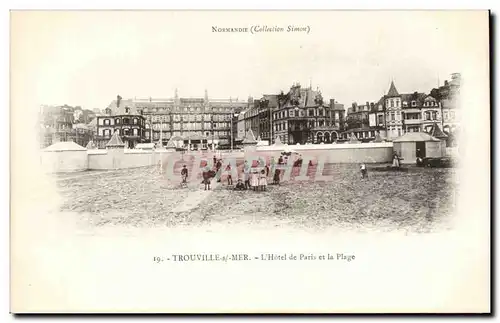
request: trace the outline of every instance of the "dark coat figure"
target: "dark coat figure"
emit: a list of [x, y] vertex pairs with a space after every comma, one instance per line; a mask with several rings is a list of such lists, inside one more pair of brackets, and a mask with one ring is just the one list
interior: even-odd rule
[[212, 176], [213, 178], [215, 174], [214, 171], [210, 170], [205, 170], [202, 174], [203, 178], [203, 182], [205, 185], [205, 190], [207, 190], [207, 186], [209, 191], [210, 189], [210, 183]]
[[280, 156], [278, 160], [278, 164], [281, 164], [279, 165], [283, 164], [283, 160], [284, 162], [283, 157], [284, 156]]
[[367, 171], [366, 165], [364, 163], [360, 165], [360, 169], [362, 178], [364, 178], [368, 176]]
[[249, 189], [250, 187], [250, 166], [249, 166], [247, 161], [245, 159], [244, 166], [244, 182], [246, 189]]
[[218, 176], [217, 182], [221, 182], [221, 174], [222, 160], [219, 159], [216, 164], [216, 173]]
[[241, 179], [238, 179], [238, 181], [236, 185], [235, 190], [246, 190], [246, 186], [245, 185]]
[[278, 185], [279, 185], [280, 181], [280, 169], [276, 169], [274, 175], [273, 180], [273, 184]]
[[213, 166], [215, 167], [217, 163], [217, 159], [216, 156], [213, 156]]
[[227, 179], [228, 181], [228, 185], [233, 185], [231, 170], [231, 166], [229, 165], [228, 164], [225, 170], [228, 171]]
[[186, 165], [183, 165], [183, 167], [181, 171], [182, 184], [183, 183], [187, 183], [188, 172], [188, 168], [187, 170]]

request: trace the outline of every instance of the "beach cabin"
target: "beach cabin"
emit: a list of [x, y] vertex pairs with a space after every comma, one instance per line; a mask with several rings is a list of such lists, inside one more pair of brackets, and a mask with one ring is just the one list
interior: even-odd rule
[[433, 137], [426, 133], [420, 132], [409, 132], [402, 136], [393, 140], [393, 150], [402, 158], [401, 163], [406, 164], [415, 164], [417, 157], [425, 158], [426, 157], [443, 157], [444, 155], [445, 143], [441, 140]]
[[51, 173], [84, 171], [88, 169], [88, 164], [87, 149], [73, 142], [58, 142], [44, 149], [41, 155], [41, 163], [44, 171]]

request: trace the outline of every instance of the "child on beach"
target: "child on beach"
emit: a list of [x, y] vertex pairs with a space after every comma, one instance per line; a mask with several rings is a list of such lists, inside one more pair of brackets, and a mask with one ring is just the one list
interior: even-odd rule
[[259, 179], [259, 184], [260, 190], [265, 191], [267, 188], [267, 179], [266, 170], [263, 169], [261, 172]]
[[246, 190], [246, 188], [242, 180], [243, 179], [238, 179], [235, 189], [236, 190]]
[[360, 166], [361, 176], [363, 178], [367, 177], [367, 169], [365, 164], [363, 162]]
[[250, 184], [254, 191], [257, 191], [259, 187], [259, 175], [257, 170], [253, 170], [251, 173], [250, 178]]

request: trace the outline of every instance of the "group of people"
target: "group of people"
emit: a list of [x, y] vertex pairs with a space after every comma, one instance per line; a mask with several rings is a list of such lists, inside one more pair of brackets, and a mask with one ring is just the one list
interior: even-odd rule
[[[239, 178], [234, 188], [236, 190], [243, 190], [266, 191], [268, 184], [268, 179], [271, 172], [273, 172], [272, 184], [279, 185], [282, 170], [275, 164], [282, 165], [287, 164], [287, 156], [280, 156], [278, 159], [277, 164], [274, 158], [271, 158], [270, 163], [266, 163], [262, 158], [258, 160], [258, 166], [249, 165], [248, 161], [244, 161], [243, 174], [243, 179]], [[207, 165], [202, 173], [203, 182], [205, 190], [210, 190], [211, 180], [216, 177], [217, 182], [221, 182], [223, 160], [213, 156], [213, 167], [211, 168]], [[233, 169], [229, 163], [224, 170], [227, 175], [227, 186], [233, 186], [233, 180], [231, 170]], [[188, 172], [186, 165], [183, 165], [181, 172], [181, 185], [187, 184]]]

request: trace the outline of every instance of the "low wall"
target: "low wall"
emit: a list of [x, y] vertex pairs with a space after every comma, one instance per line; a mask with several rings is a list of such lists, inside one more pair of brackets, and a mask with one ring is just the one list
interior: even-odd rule
[[155, 165], [162, 159], [166, 158], [170, 152], [166, 151], [150, 151], [134, 150], [112, 149], [108, 149], [103, 153], [100, 151], [96, 153], [92, 152], [88, 152], [89, 165], [89, 169], [101, 170], [112, 169], [117, 169], [134, 168]]
[[[270, 146], [250, 147], [244, 152], [237, 152], [217, 154], [220, 157], [246, 158], [251, 156], [274, 157], [277, 159], [283, 151], [292, 151], [302, 155], [303, 159], [323, 160], [328, 163], [384, 163], [391, 162], [393, 151], [393, 143], [387, 143], [334, 144], [293, 146]], [[161, 160], [165, 161], [173, 152], [165, 150], [157, 151], [153, 151], [114, 149], [108, 149], [104, 150], [95, 150], [81, 151], [77, 161], [73, 155], [70, 162], [79, 166], [75, 168], [98, 170], [107, 170], [132, 168], [150, 166], [159, 164]], [[68, 157], [62, 152], [53, 152], [58, 156], [51, 156], [51, 160], [63, 160]], [[58, 167], [52, 166], [53, 171], [57, 171]], [[209, 152], [208, 158], [212, 155]], [[66, 163], [63, 161], [58, 163]]]
[[304, 158], [310, 157], [315, 158], [327, 158], [326, 162], [331, 163], [382, 163], [391, 162], [393, 151], [393, 142], [385, 142], [383, 143], [336, 144], [304, 145], [280, 146], [266, 146], [256, 147], [255, 152], [248, 152], [245, 154], [253, 154], [277, 157], [285, 150], [290, 150], [303, 155]]
[[45, 172], [50, 173], [70, 172], [83, 171], [88, 169], [88, 165], [87, 154], [85, 150], [79, 151], [42, 151], [40, 156], [40, 160], [42, 168]]

